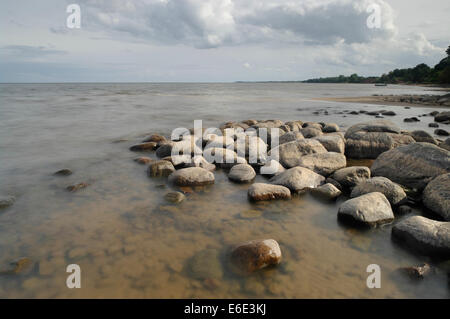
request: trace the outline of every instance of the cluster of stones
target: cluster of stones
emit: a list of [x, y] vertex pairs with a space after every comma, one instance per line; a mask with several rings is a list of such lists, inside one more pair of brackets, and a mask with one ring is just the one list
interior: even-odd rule
[[[377, 120], [353, 125], [343, 134], [335, 123], [317, 123], [296, 121], [284, 122], [277, 120], [249, 120], [240, 122], [227, 122], [220, 127], [221, 133], [226, 133], [228, 128], [240, 128], [240, 132], [229, 135], [207, 134], [200, 142], [192, 135], [173, 141], [157, 134], [148, 137], [140, 144], [131, 146], [132, 151], [156, 151], [157, 160], [142, 156], [134, 160], [139, 163], [147, 165], [149, 177], [168, 177], [168, 181], [177, 186], [201, 186], [215, 183], [214, 171], [217, 167], [228, 170], [228, 178], [234, 183], [249, 183], [248, 196], [250, 201], [288, 200], [293, 196], [307, 192], [327, 200], [334, 200], [343, 194], [351, 198], [339, 205], [338, 214], [339, 220], [365, 226], [375, 226], [395, 221], [394, 212], [408, 211], [406, 204], [412, 205], [422, 203], [444, 222], [419, 216], [404, 218], [393, 227], [392, 235], [409, 246], [431, 255], [437, 253], [450, 256], [450, 162], [449, 141], [438, 141], [424, 131], [404, 132], [388, 120]], [[281, 251], [276, 241], [265, 239], [238, 245], [231, 253], [232, 259], [241, 271], [250, 272], [272, 265], [278, 264], [281, 260]], [[252, 132], [261, 128], [276, 129], [279, 136], [279, 143], [272, 149], [270, 141], [272, 130], [268, 130], [268, 144]], [[222, 158], [232, 158], [232, 162], [220, 163], [210, 163], [198, 153], [198, 149], [204, 152], [208, 151]], [[372, 167], [358, 166], [347, 167], [347, 157], [355, 159], [374, 159]], [[266, 183], [252, 183], [258, 173], [264, 175], [264, 167], [277, 168], [271, 172]], [[181, 149], [190, 161], [181, 161], [171, 157], [173, 147]], [[248, 155], [257, 147], [258, 163], [248, 163]], [[245, 154], [238, 153], [238, 143], [244, 143]], [[275, 149], [279, 157], [279, 161], [270, 158]], [[238, 134], [244, 134], [246, 139], [238, 139]]]
[[388, 102], [395, 102], [415, 104], [439, 106], [450, 106], [450, 94], [446, 94], [444, 95], [381, 95], [381, 99]]

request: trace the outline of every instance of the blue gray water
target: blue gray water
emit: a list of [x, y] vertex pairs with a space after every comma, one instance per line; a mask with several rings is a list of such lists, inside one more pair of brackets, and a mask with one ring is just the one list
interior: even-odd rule
[[[25, 255], [32, 260], [34, 267], [29, 273], [16, 276], [0, 276], [0, 298], [25, 297], [163, 297], [240, 297], [327, 298], [450, 297], [444, 275], [438, 274], [417, 284], [395, 273], [396, 268], [426, 261], [423, 257], [413, 255], [390, 242], [390, 227], [363, 232], [340, 225], [336, 219], [337, 205], [320, 202], [306, 195], [288, 202], [254, 205], [247, 202], [245, 185], [231, 185], [222, 171], [216, 171], [216, 185], [188, 194], [187, 200], [177, 207], [164, 202], [163, 195], [170, 189], [163, 180], [150, 180], [145, 173], [145, 168], [131, 161], [136, 156], [127, 148], [151, 132], [169, 135], [174, 127], [192, 127], [195, 119], [202, 119], [205, 126], [218, 126], [224, 121], [250, 119], [273, 119], [335, 122], [345, 128], [355, 123], [369, 120], [371, 116], [337, 114], [345, 110], [394, 110], [398, 115], [390, 119], [405, 129], [426, 129], [432, 117], [423, 117], [420, 123], [403, 123], [403, 118], [428, 113], [439, 108], [388, 106], [318, 101], [312, 98], [364, 96], [375, 94], [442, 94], [429, 88], [406, 86], [377, 87], [370, 85], [244, 83], [229, 84], [0, 84], [0, 194], [9, 194], [18, 198], [13, 206], [0, 212], [0, 266]], [[225, 254], [227, 247], [239, 241], [268, 237], [279, 240], [284, 255], [283, 266], [246, 278], [237, 277], [227, 272]], [[216, 249], [220, 256], [218, 276], [213, 283], [195, 279], [187, 265], [192, 256], [205, 249]], [[83, 288], [73, 290], [67, 289], [65, 267], [70, 263], [78, 263], [82, 267]], [[382, 288], [371, 290], [366, 287], [366, 266], [372, 263], [380, 264], [383, 272]], [[85, 181], [91, 186], [75, 194], [65, 192], [65, 186]], [[56, 177], [51, 174], [60, 168], [70, 168], [75, 173], [67, 177]], [[330, 115], [313, 115], [314, 110], [327, 109]]]

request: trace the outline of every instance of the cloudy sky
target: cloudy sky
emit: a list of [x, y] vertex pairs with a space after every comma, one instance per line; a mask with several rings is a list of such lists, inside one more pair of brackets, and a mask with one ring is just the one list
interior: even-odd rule
[[[344, 74], [378, 75], [398, 67], [409, 67], [424, 62], [432, 66], [443, 58], [445, 49], [450, 45], [450, 0], [196, 0], [27, 0], [0, 0], [0, 82], [167, 82], [195, 82], [285, 80], [303, 80], [308, 78]], [[81, 9], [81, 29], [67, 28], [67, 5], [77, 3]], [[368, 28], [367, 20], [375, 11], [367, 11], [375, 3], [380, 9], [380, 28]]]

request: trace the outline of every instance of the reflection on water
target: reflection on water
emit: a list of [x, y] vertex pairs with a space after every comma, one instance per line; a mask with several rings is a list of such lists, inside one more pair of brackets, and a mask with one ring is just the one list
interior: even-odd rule
[[[19, 275], [0, 275], [0, 298], [64, 297], [87, 298], [175, 298], [212, 297], [333, 298], [450, 297], [445, 275], [439, 272], [417, 284], [395, 272], [397, 268], [431, 261], [406, 251], [391, 242], [390, 235], [391, 225], [376, 229], [362, 231], [337, 223], [337, 204], [320, 201], [305, 194], [292, 200], [253, 204], [247, 201], [247, 185], [230, 184], [223, 170], [216, 171], [216, 184], [207, 187], [184, 189], [186, 200], [176, 205], [166, 201], [163, 196], [174, 188], [163, 179], [148, 179], [144, 167], [131, 160], [137, 155], [128, 151], [128, 147], [149, 132], [169, 133], [172, 127], [192, 126], [190, 119], [209, 119], [212, 126], [229, 119], [268, 118], [319, 120], [306, 111], [302, 114], [297, 108], [315, 106], [304, 100], [313, 94], [291, 86], [284, 88], [276, 85], [272, 93], [259, 86], [219, 85], [192, 90], [188, 87], [129, 85], [80, 86], [74, 84], [58, 89], [37, 85], [32, 92], [21, 86], [0, 86], [2, 99], [0, 135], [0, 193], [14, 195], [18, 199], [12, 207], [0, 212], [0, 267], [21, 257], [29, 257], [32, 262], [31, 267]], [[259, 238], [272, 238], [278, 240], [283, 253], [283, 260], [279, 267], [266, 270], [247, 277], [240, 277], [229, 271], [227, 254], [230, 246], [239, 242]], [[79, 264], [82, 271], [82, 289], [66, 288], [66, 266], [73, 263]], [[366, 288], [366, 266], [377, 263], [382, 269], [382, 289]], [[66, 186], [86, 181], [90, 186], [75, 193], [66, 192]], [[70, 177], [52, 176], [53, 172], [66, 166], [75, 172]], [[351, 124], [338, 116], [330, 115], [326, 121]], [[235, 114], [242, 106], [243, 101], [254, 107]], [[227, 104], [232, 113], [226, 114], [217, 110]], [[315, 89], [318, 97], [331, 91]], [[204, 108], [194, 108], [196, 99]], [[355, 105], [347, 109], [357, 109], [363, 106]], [[258, 176], [256, 181], [265, 181], [264, 177]], [[358, 94], [351, 90], [345, 95]], [[111, 143], [123, 139], [128, 141]]]

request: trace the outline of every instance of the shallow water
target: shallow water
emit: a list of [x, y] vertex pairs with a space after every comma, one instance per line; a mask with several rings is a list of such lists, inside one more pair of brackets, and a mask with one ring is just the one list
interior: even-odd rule
[[[10, 194], [18, 198], [13, 206], [0, 212], [0, 266], [25, 255], [33, 261], [33, 268], [23, 275], [0, 275], [0, 298], [92, 298], [121, 297], [125, 298], [260, 297], [289, 298], [449, 298], [450, 292], [445, 275], [439, 272], [421, 282], [414, 282], [395, 271], [399, 267], [419, 264], [430, 260], [408, 251], [392, 242], [390, 236], [391, 225], [367, 231], [357, 230], [337, 222], [337, 204], [320, 201], [306, 194], [289, 201], [254, 204], [248, 202], [246, 192], [248, 185], [231, 184], [222, 170], [216, 171], [216, 185], [191, 190], [183, 204], [175, 205], [166, 202], [162, 196], [171, 189], [164, 179], [148, 179], [144, 167], [132, 161], [137, 155], [127, 148], [152, 131], [168, 135], [174, 127], [192, 127], [194, 119], [202, 119], [205, 126], [219, 126], [222, 122], [249, 118], [335, 122], [344, 127], [373, 118], [366, 115], [336, 114], [346, 110], [394, 110], [398, 115], [390, 119], [405, 129], [423, 129], [432, 132], [427, 126], [432, 117], [421, 117], [420, 123], [402, 123], [403, 118], [428, 113], [439, 108], [414, 108], [315, 101], [311, 98], [337, 96], [361, 96], [375, 94], [441, 94], [421, 87], [401, 86], [376, 87], [369, 85], [290, 84], [58, 84], [0, 85], [0, 194]], [[235, 276], [227, 267], [227, 253], [230, 246], [238, 242], [259, 238], [275, 238], [284, 252], [281, 266], [246, 277]], [[189, 265], [193, 257], [207, 248], [217, 251], [219, 260], [211, 266], [217, 268], [213, 279], [199, 279]], [[66, 288], [66, 265], [78, 263], [82, 271], [82, 289]], [[382, 271], [381, 289], [368, 289], [366, 267], [370, 264], [379, 264]], [[66, 192], [65, 187], [78, 182], [88, 182], [90, 186], [76, 193]], [[74, 171], [73, 176], [57, 177], [51, 173], [66, 167]], [[311, 114], [318, 109], [329, 111], [329, 116]], [[256, 181], [265, 181], [259, 175]]]

